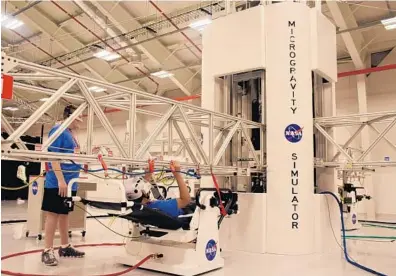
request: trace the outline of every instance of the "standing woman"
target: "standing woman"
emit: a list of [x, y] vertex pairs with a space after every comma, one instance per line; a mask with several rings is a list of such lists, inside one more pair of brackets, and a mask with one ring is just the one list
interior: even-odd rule
[[[68, 216], [69, 210], [64, 201], [67, 196], [67, 186], [71, 179], [79, 177], [80, 166], [75, 164], [56, 161], [47, 163], [49, 169], [46, 175], [42, 205], [42, 209], [45, 213], [45, 248], [42, 253], [41, 260], [45, 265], [52, 266], [56, 266], [58, 262], [53, 249], [54, 237], [57, 225], [59, 224], [59, 231], [61, 238], [61, 245], [58, 251], [60, 257], [82, 257], [86, 254], [77, 250], [70, 245], [68, 240], [69, 224]], [[75, 130], [78, 129], [82, 121], [82, 117], [77, 117], [48, 148], [48, 152], [69, 153], [73, 153], [79, 150], [79, 145], [75, 135]], [[76, 109], [72, 106], [67, 106], [64, 110], [63, 119], [67, 119]], [[61, 123], [60, 121], [49, 131], [49, 137], [60, 127]], [[72, 186], [72, 193], [74, 197], [77, 192], [77, 182]]]

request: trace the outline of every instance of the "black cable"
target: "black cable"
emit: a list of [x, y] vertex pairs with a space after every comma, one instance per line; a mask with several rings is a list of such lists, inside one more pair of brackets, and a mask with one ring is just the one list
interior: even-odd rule
[[339, 199], [333, 192], [325, 191], [326, 192], [322, 192], [319, 194], [330, 195], [337, 201], [339, 209], [341, 222], [342, 231], [343, 249], [345, 258], [347, 262], [367, 272], [371, 273], [375, 275], [383, 276], [387, 276], [385, 274], [381, 273], [370, 268], [362, 265], [353, 260], [352, 259], [348, 254], [347, 249], [346, 238], [345, 229], [345, 225], [343, 216], [342, 203]]
[[396, 222], [389, 222], [379, 221], [363, 220], [359, 220], [359, 222], [372, 223], [383, 224], [392, 225], [396, 225]]
[[[124, 238], [133, 239], [137, 239], [135, 238], [130, 236], [126, 236], [115, 231], [109, 227], [107, 226], [98, 219], [96, 217], [92, 216], [92, 214], [82, 207], [81, 207], [76, 204], [73, 205], [79, 208], [85, 212], [93, 218], [98, 222], [104, 227], [106, 228], [115, 234]], [[118, 216], [109, 216], [112, 217], [120, 218], [119, 214]]]
[[[25, 219], [21, 220], [7, 220], [1, 221], [1, 224], [6, 224], [21, 223], [25, 223], [28, 221]], [[96, 216], [87, 216], [87, 219], [98, 218], [109, 218], [114, 216], [108, 215], [98, 215]]]
[[389, 241], [378, 240], [362, 239], [353, 238], [349, 238], [350, 240], [357, 241], [364, 241], [371, 242], [386, 243], [392, 243], [396, 241], [394, 240], [387, 240]]

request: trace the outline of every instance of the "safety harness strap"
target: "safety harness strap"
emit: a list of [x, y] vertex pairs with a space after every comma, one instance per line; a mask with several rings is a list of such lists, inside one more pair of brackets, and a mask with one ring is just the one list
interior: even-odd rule
[[211, 174], [214, 184], [215, 187], [219, 196], [220, 206], [220, 211], [222, 216], [226, 216], [227, 214], [227, 213], [224, 207], [222, 200], [219, 186], [216, 178], [212, 170], [212, 167], [211, 170]]

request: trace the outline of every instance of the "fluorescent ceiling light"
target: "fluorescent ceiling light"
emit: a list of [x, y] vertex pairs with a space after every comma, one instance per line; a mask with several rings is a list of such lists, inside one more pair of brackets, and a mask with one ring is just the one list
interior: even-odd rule
[[396, 17], [392, 17], [394, 18], [384, 19], [386, 20], [381, 20], [381, 22], [384, 26], [386, 30], [396, 29]]
[[14, 107], [5, 107], [4, 110], [14, 111], [19, 110], [18, 108]]
[[116, 59], [120, 57], [120, 55], [119, 54], [110, 52], [106, 50], [102, 50], [94, 54], [95, 57], [103, 59], [107, 61], [115, 60]]
[[93, 87], [90, 87], [87, 89], [91, 92], [93, 92], [97, 93], [106, 91], [106, 89], [104, 88], [99, 87], [95, 86], [91, 86]]
[[387, 25], [386, 24], [385, 29], [388, 30], [396, 29], [396, 23], [391, 25]]
[[381, 23], [384, 25], [392, 24], [396, 24], [396, 17], [391, 18], [382, 20], [381, 19]]
[[5, 28], [12, 29], [12, 30], [17, 28], [23, 25], [24, 23], [21, 21], [17, 19], [13, 18], [9, 18], [8, 16], [5, 16], [1, 18], [1, 23]]
[[204, 19], [197, 21], [194, 22], [189, 25], [190, 28], [193, 28], [201, 31], [203, 28], [204, 27], [212, 23], [212, 20], [208, 18], [207, 18], [205, 19]]
[[160, 78], [165, 78], [173, 76], [174, 74], [167, 71], [162, 70], [157, 72], [151, 73], [152, 77], [153, 76]]

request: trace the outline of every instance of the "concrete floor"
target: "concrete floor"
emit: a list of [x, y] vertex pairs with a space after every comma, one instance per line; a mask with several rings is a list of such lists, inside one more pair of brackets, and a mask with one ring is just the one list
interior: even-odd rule
[[[225, 265], [223, 269], [206, 274], [210, 276], [218, 276], [222, 275], [233, 276], [245, 275], [250, 276], [277, 275], [319, 275], [323, 276], [346, 275], [350, 276], [359, 275], [369, 275], [369, 274], [348, 264], [344, 259], [340, 248], [339, 252], [321, 255], [289, 256], [262, 254], [252, 254], [244, 252], [223, 252], [222, 254], [225, 259]], [[87, 256], [83, 259], [61, 259], [59, 267], [45, 267], [40, 262], [40, 253], [16, 257], [2, 261], [2, 269], [20, 273], [52, 275], [100, 275], [117, 272], [126, 269], [117, 263], [116, 257], [124, 252], [123, 246], [106, 247], [91, 247], [83, 248]], [[396, 275], [396, 242], [360, 241], [354, 241], [348, 240], [349, 255], [357, 262], [388, 275]], [[29, 250], [42, 249], [44, 241], [39, 241], [33, 237], [25, 238], [26, 227], [24, 222], [14, 224], [2, 224], [2, 241], [1, 246], [2, 256], [13, 253]], [[76, 244], [103, 243], [118, 243], [123, 242], [124, 238], [117, 236], [102, 226], [94, 219], [87, 219], [87, 234], [84, 239], [79, 232], [73, 233], [72, 242]], [[8, 202], [2, 202], [2, 221], [8, 220], [27, 219], [27, 203], [18, 206], [13, 200]], [[364, 227], [360, 230], [351, 232], [347, 234], [368, 235], [396, 236], [396, 230], [391, 229]], [[118, 218], [110, 227], [121, 234], [127, 234], [127, 222]], [[159, 275], [161, 274], [143, 270], [136, 270], [124, 275]], [[110, 220], [103, 218], [99, 220], [109, 226]], [[388, 219], [396, 221], [396, 217]], [[58, 238], [55, 243], [59, 243]]]

